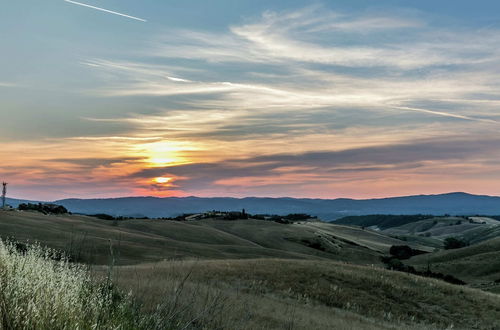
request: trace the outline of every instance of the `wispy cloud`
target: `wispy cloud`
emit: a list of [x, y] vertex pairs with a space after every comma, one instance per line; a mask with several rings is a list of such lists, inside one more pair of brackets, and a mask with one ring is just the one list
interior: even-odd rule
[[[491, 40], [499, 40], [496, 31], [483, 31], [478, 39], [475, 32], [466, 30], [451, 32], [430, 26], [424, 21], [411, 16], [392, 17], [388, 14], [373, 13], [369, 15], [360, 16], [331, 12], [322, 7], [310, 7], [303, 10], [282, 13], [266, 12], [258, 22], [232, 26], [226, 34], [186, 30], [170, 33], [157, 43], [156, 56], [200, 59], [216, 62], [227, 62], [282, 63], [286, 61], [352, 67], [386, 67], [400, 69], [414, 69], [431, 66], [481, 63], [495, 58], [499, 53], [498, 49], [491, 44]], [[405, 38], [398, 38], [397, 35], [404, 32]]]
[[139, 21], [146, 22], [147, 22], [147, 20], [133, 16], [110, 10], [98, 7], [83, 3], [70, 0], [63, 0], [66, 2], [77, 5], [93, 9], [120, 16]]
[[14, 83], [5, 82], [1, 82], [0, 80], [0, 87], [19, 87], [19, 85]]
[[[108, 72], [108, 84], [91, 92], [104, 96], [133, 96], [176, 97], [185, 95], [181, 107], [227, 110], [234, 112], [258, 112], [263, 109], [276, 113], [330, 108], [334, 117], [339, 113], [338, 108], [349, 108], [352, 114], [370, 107], [373, 112], [383, 114], [412, 112], [431, 118], [472, 120], [486, 124], [495, 124], [494, 112], [488, 111], [476, 116], [477, 107], [455, 106], [472, 102], [474, 95], [491, 95], [490, 101], [482, 99], [484, 107], [493, 107], [496, 97], [500, 96], [497, 89], [500, 52], [490, 42], [499, 38], [496, 30], [485, 30], [478, 36], [475, 31], [463, 30], [454, 32], [434, 27], [415, 14], [367, 13], [360, 15], [332, 12], [318, 5], [290, 12], [265, 12], [257, 22], [231, 26], [226, 33], [213, 33], [185, 30], [159, 37], [153, 41], [153, 47], [143, 52], [144, 61], [93, 60], [88, 63]], [[182, 72], [177, 68], [168, 68], [147, 60], [151, 57], [188, 60]], [[454, 99], [445, 106], [436, 107], [433, 101]], [[242, 71], [240, 75], [227, 77], [221, 74], [233, 70]], [[186, 70], [200, 67], [200, 61], [204, 61], [203, 73]], [[109, 74], [119, 77], [114, 83], [109, 80]], [[404, 31], [405, 39], [397, 36]]]

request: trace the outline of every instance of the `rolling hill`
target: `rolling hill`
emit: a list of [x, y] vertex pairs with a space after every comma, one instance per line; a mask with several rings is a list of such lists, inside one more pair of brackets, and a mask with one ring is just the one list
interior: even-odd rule
[[193, 296], [203, 296], [212, 293], [214, 297], [222, 296], [227, 303], [221, 306], [223, 319], [210, 328], [239, 329], [348, 329], [352, 330], [393, 329], [403, 330], [416, 329], [424, 330], [441, 329], [498, 329], [498, 320], [500, 316], [500, 296], [465, 287], [453, 285], [436, 280], [369, 266], [348, 264], [334, 261], [316, 260], [251, 259], [247, 260], [208, 260], [181, 262], [174, 261], [119, 267], [115, 275], [118, 285], [132, 291], [153, 306], [157, 302], [166, 300], [176, 283], [184, 283], [184, 291], [179, 299], [192, 306]]
[[366, 216], [351, 216], [340, 219], [334, 223], [352, 226], [360, 226], [375, 230], [390, 236], [399, 238], [406, 241], [417, 242], [429, 246], [442, 247], [445, 239], [449, 237], [453, 237], [461, 239], [470, 244], [474, 244], [500, 236], [500, 221], [495, 219], [483, 216], [464, 216], [460, 217], [446, 216], [416, 215], [368, 215]]
[[[137, 220], [104, 220], [82, 215], [45, 215], [37, 212], [25, 211], [0, 211], [0, 235], [5, 238], [12, 237], [20, 241], [37, 241], [47, 246], [67, 251], [76, 258], [91, 263], [105, 264], [109, 262], [111, 247], [118, 264], [132, 264], [172, 259], [280, 258], [348, 261], [354, 263], [380, 264], [379, 257], [387, 253], [391, 245], [405, 243], [372, 231], [367, 231], [326, 223], [280, 224], [272, 221], [256, 220], [239, 220], [231, 221], [207, 219], [198, 221]], [[425, 248], [417, 244], [412, 244], [416, 248]]]
[[[77, 261], [93, 265], [91, 269], [96, 278], [111, 276], [118, 287], [133, 294], [141, 303], [145, 312], [165, 302], [167, 308], [174, 306], [189, 317], [198, 318], [204, 327], [226, 329], [255, 329], [298, 328], [331, 329], [334, 323], [338, 329], [401, 329], [412, 330], [453, 328], [458, 329], [496, 329], [500, 311], [500, 297], [472, 288], [453, 285], [434, 279], [384, 269], [379, 257], [389, 254], [390, 246], [407, 244], [416, 249], [432, 251], [426, 244], [409, 243], [369, 229], [316, 221], [304, 221], [287, 224], [261, 220], [218, 220], [178, 221], [135, 219], [127, 220], [105, 220], [83, 215], [45, 215], [36, 211], [0, 211], [0, 237], [12, 237], [21, 242], [29, 241], [66, 251]], [[499, 272], [493, 262], [500, 244], [499, 238], [480, 243], [463, 249], [429, 253], [406, 261], [416, 267], [424, 267], [430, 259], [433, 270], [454, 272], [463, 267], [463, 274], [470, 272], [473, 285], [493, 291], [500, 286], [493, 282]]]
[[[436, 250], [426, 254], [415, 256], [404, 262], [420, 271], [428, 270], [456, 277], [474, 286], [482, 289], [500, 293], [500, 221], [492, 218], [482, 216], [460, 217], [443, 216], [439, 217], [422, 215], [412, 216], [371, 215], [367, 216], [345, 217], [337, 222], [356, 227], [362, 226], [373, 229], [382, 234], [397, 238], [409, 243], [425, 245], [430, 248], [435, 246]], [[456, 238], [466, 242], [469, 246], [456, 249], [443, 250], [443, 243], [445, 239], [450, 237]]]
[[409, 264], [423, 270], [429, 267], [433, 271], [455, 276], [473, 285], [474, 286], [500, 293], [500, 236], [472, 245], [458, 249], [437, 251], [433, 253], [424, 255], [416, 256], [407, 261]]

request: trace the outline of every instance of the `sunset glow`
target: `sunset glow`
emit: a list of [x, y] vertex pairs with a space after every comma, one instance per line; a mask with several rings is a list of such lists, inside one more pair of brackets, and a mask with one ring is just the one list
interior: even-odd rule
[[[485, 5], [472, 14], [466, 5], [453, 7], [426, 1], [401, 4], [384, 0], [368, 6], [364, 1], [314, 3], [306, 1], [283, 2], [221, 1], [216, 4], [200, 1], [172, 5], [163, 1], [116, 1], [112, 12], [94, 9], [96, 2], [89, 7], [58, 1], [46, 3], [30, 0], [8, 3], [0, 15], [2, 50], [0, 54], [0, 137], [2, 148], [0, 179], [9, 182], [9, 194], [19, 198], [47, 200], [70, 197], [167, 196], [281, 196], [334, 198], [341, 197], [362, 198], [463, 191], [479, 194], [500, 195], [500, 117], [499, 58], [500, 27], [483, 18], [484, 13], [496, 12], [498, 5]], [[25, 22], [22, 29], [11, 29], [20, 21]], [[203, 18], [190, 14], [203, 12]]]
[[163, 184], [167, 183], [171, 181], [171, 178], [165, 177], [156, 177], [158, 178], [154, 178], [154, 182], [158, 183], [159, 184]]

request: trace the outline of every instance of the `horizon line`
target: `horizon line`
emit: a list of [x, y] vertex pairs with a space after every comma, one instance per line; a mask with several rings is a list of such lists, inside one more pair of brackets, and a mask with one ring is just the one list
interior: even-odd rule
[[16, 200], [21, 200], [30, 202], [57, 202], [71, 199], [82, 200], [99, 200], [114, 199], [137, 198], [154, 198], [158, 199], [179, 198], [177, 199], [188, 198], [213, 199], [217, 198], [236, 199], [245, 199], [249, 198], [264, 199], [280, 199], [313, 200], [337, 200], [341, 199], [358, 200], [375, 200], [410, 197], [427, 196], [435, 196], [457, 194], [461, 194], [486, 197], [500, 197], [499, 195], [476, 194], [463, 191], [449, 191], [451, 192], [435, 193], [431, 193], [427, 194], [423, 193], [419, 194], [402, 195], [381, 197], [363, 198], [342, 197], [330, 198], [308, 197], [299, 197], [283, 196], [279, 197], [261, 196], [248, 196], [242, 197], [220, 196], [198, 196], [194, 195], [184, 196], [171, 196], [163, 197], [147, 195], [145, 196], [131, 196], [109, 197], [92, 197], [86, 198], [70, 197], [47, 201], [13, 197], [7, 197], [7, 199]]

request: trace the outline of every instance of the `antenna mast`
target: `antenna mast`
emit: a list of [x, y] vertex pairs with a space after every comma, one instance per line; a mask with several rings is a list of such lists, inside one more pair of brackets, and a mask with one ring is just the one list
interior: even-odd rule
[[8, 183], [4, 182], [1, 184], [3, 185], [2, 194], [2, 209], [4, 209], [6, 205], [6, 198], [7, 188], [7, 184]]

